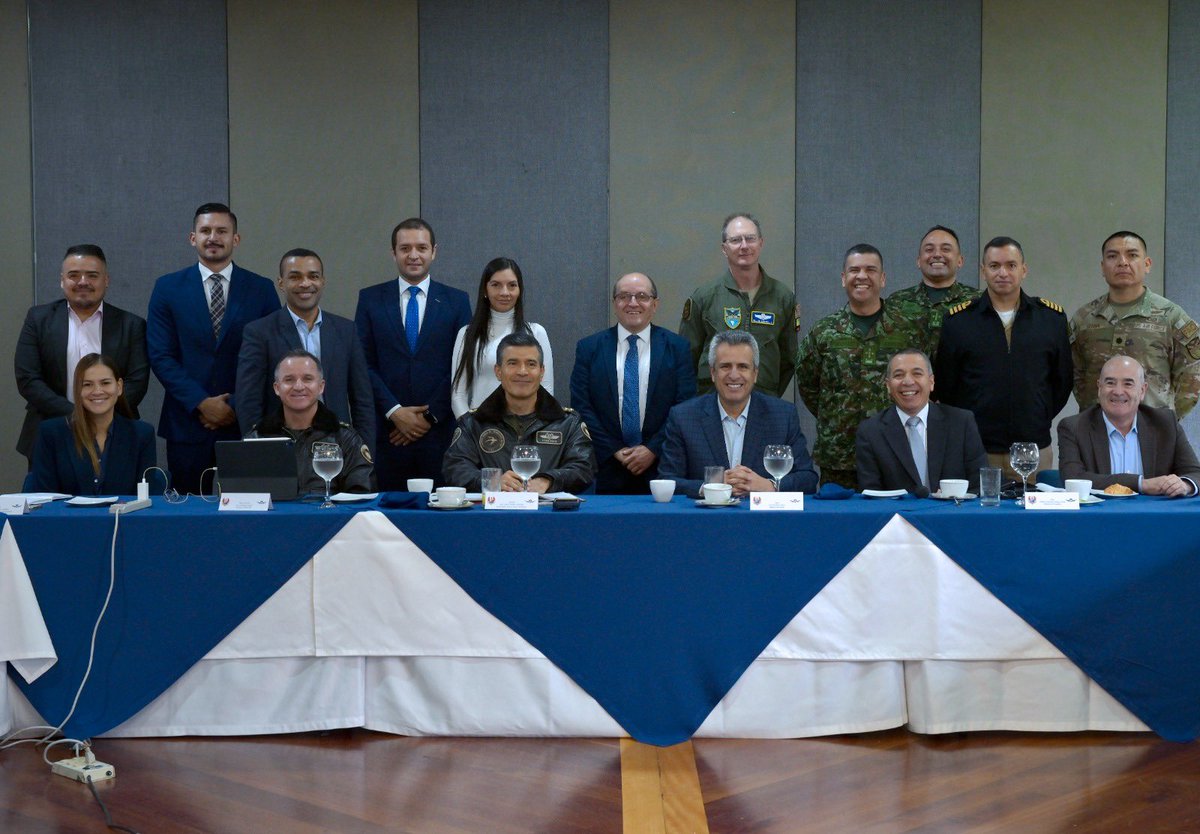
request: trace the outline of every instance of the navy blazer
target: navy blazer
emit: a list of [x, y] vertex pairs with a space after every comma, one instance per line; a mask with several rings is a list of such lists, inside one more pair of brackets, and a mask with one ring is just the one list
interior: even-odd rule
[[[598, 465], [596, 491], [600, 493], [646, 494], [649, 479], [657, 477], [657, 461], [641, 477], [633, 475], [612, 455], [626, 446], [622, 435], [616, 367], [618, 328], [614, 326], [580, 340], [576, 346], [575, 361], [570, 381], [571, 404], [581, 415], [591, 434]], [[697, 389], [695, 365], [692, 361], [688, 342], [682, 337], [662, 327], [651, 325], [650, 334], [651, 356], [645, 412], [642, 425], [642, 443], [659, 458], [662, 454], [667, 417], [672, 407], [695, 396]]]
[[[436, 282], [431, 282], [415, 355], [409, 350], [401, 310], [399, 278], [361, 289], [354, 321], [362, 344], [375, 399], [376, 435], [382, 450], [392, 425], [385, 415], [393, 406], [428, 405], [443, 430], [429, 433], [447, 439], [455, 421], [450, 404], [450, 386], [453, 349], [458, 330], [470, 322], [470, 299], [464, 291]], [[432, 439], [427, 435], [412, 446]]]
[[[375, 420], [372, 387], [361, 343], [352, 320], [321, 310], [321, 361], [325, 382], [324, 404], [343, 422], [350, 423], [364, 440], [373, 444], [375, 437]], [[273, 390], [274, 372], [284, 354], [303, 347], [290, 311], [287, 306], [245, 326], [236, 379], [236, 411], [242, 435], [248, 434], [265, 415], [281, 407]]]
[[[675, 480], [678, 490], [692, 496], [699, 496], [705, 466], [729, 465], [717, 399], [714, 391], [672, 407], [667, 421], [665, 442], [659, 465], [660, 477]], [[785, 444], [792, 447], [794, 462], [791, 472], [781, 480], [782, 491], [815, 492], [818, 481], [794, 405], [755, 390], [750, 400], [743, 444], [742, 464], [764, 477], [770, 478], [763, 465], [763, 454], [766, 444]]]
[[[894, 404], [861, 422], [856, 432], [856, 460], [859, 489], [903, 489], [921, 496], [924, 486], [920, 482], [908, 439], [906, 427], [901, 423]], [[971, 411], [930, 402], [926, 435], [928, 476], [932, 491], [936, 491], [942, 478], [966, 479], [970, 489], [979, 489], [979, 470], [987, 464], [987, 454]]]
[[[49, 417], [69, 415], [74, 408], [66, 395], [74, 380], [67, 379], [66, 367], [69, 330], [69, 313], [66, 299], [32, 307], [27, 313], [16, 347], [14, 362], [18, 392], [27, 401], [26, 413], [16, 450], [27, 457], [31, 455], [39, 423]], [[135, 416], [147, 390], [150, 371], [146, 347], [146, 322], [141, 317], [104, 302], [100, 350], [116, 362], [124, 382], [124, 397]]]
[[[147, 344], [151, 367], [166, 391], [157, 432], [169, 442], [202, 443], [213, 438], [213, 433], [201, 425], [196, 410], [201, 402], [211, 396], [230, 393], [229, 405], [235, 408], [236, 376], [244, 326], [279, 309], [280, 303], [273, 283], [265, 277], [233, 265], [226, 308], [218, 340], [213, 335], [207, 294], [202, 283], [198, 263], [184, 269], [158, 277], [149, 302], [147, 324]], [[236, 426], [218, 431], [217, 436], [240, 437]]]
[[147, 468], [156, 466], [154, 427], [145, 422], [118, 415], [114, 417], [103, 460], [103, 478], [97, 481], [89, 458], [77, 452], [68, 418], [58, 418], [45, 421], [40, 428], [34, 446], [29, 491], [66, 493], [73, 495], [136, 495], [137, 485]]
[[[1113, 474], [1107, 432], [1101, 407], [1097, 404], [1086, 408], [1078, 414], [1063, 419], [1058, 426], [1060, 472], [1062, 479], [1090, 479], [1097, 490], [1117, 483], [1139, 492], [1138, 476], [1131, 474]], [[1200, 483], [1200, 464], [1177, 417], [1170, 409], [1150, 407], [1143, 404], [1138, 407], [1137, 429], [1144, 478], [1173, 474]]]

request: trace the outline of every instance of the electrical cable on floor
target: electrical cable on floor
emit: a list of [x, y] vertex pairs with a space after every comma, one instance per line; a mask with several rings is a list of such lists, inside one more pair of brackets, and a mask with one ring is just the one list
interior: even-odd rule
[[108, 828], [119, 831], [127, 832], [127, 834], [140, 834], [136, 830], [122, 825], [115, 824], [107, 807], [101, 798], [90, 776], [87, 779], [87, 784], [92, 794], [102, 810]]

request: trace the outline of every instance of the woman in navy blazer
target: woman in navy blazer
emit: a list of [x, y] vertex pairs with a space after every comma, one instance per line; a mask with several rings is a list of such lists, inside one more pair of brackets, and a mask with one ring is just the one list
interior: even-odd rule
[[77, 365], [73, 381], [74, 407], [71, 416], [46, 420], [40, 426], [34, 449], [30, 489], [37, 492], [57, 492], [78, 495], [135, 495], [138, 482], [147, 469], [156, 465], [154, 430], [150, 424], [130, 418], [131, 411], [124, 398], [124, 382], [114, 362], [105, 355], [93, 353], [84, 356]]

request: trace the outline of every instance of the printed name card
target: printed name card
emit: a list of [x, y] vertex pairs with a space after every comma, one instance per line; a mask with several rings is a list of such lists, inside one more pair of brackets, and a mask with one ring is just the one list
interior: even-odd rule
[[750, 492], [749, 509], [753, 511], [757, 510], [770, 511], [802, 511], [804, 504], [804, 492]]
[[538, 494], [533, 492], [500, 492], [498, 493], [488, 493], [484, 496], [483, 505], [485, 510], [538, 510]]
[[20, 494], [8, 494], [4, 495], [0, 495], [0, 513], [7, 515], [22, 515], [26, 513], [28, 509], [27, 501], [25, 496]]
[[1025, 510], [1076, 510], [1080, 509], [1079, 496], [1076, 492], [1030, 492], [1025, 499]]
[[219, 505], [219, 511], [253, 512], [272, 510], [272, 503], [270, 493], [222, 493]]

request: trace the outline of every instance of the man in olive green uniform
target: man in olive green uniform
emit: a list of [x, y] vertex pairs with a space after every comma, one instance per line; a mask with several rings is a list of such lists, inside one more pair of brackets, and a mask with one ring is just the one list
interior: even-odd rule
[[843, 309], [818, 321], [800, 343], [796, 371], [797, 389], [816, 420], [817, 429], [813, 457], [821, 469], [821, 481], [857, 489], [855, 436], [858, 423], [887, 406], [890, 400], [885, 381], [888, 362], [894, 354], [908, 347], [928, 351], [926, 319], [909, 315], [889, 299], [885, 304], [880, 295], [886, 281], [881, 252], [870, 244], [856, 244], [845, 255], [841, 281], [849, 302]]
[[916, 263], [922, 275], [922, 281], [914, 286], [898, 291], [887, 297], [888, 304], [903, 309], [908, 317], [921, 316], [927, 319], [929, 330], [929, 348], [936, 351], [944, 317], [950, 308], [964, 302], [972, 301], [980, 295], [980, 290], [957, 281], [957, 273], [964, 263], [957, 234], [950, 227], [935, 225], [921, 239]]
[[722, 277], [697, 289], [686, 302], [678, 331], [689, 343], [701, 394], [713, 390], [707, 360], [708, 344], [715, 333], [730, 330], [743, 330], [753, 335], [759, 344], [761, 360], [756, 388], [778, 398], [782, 396], [794, 373], [794, 362], [800, 313], [792, 287], [771, 278], [759, 264], [763, 241], [760, 223], [750, 214], [734, 214], [727, 218], [722, 228], [722, 250], [728, 262], [728, 269]]
[[1152, 263], [1143, 238], [1136, 233], [1122, 230], [1112, 234], [1102, 245], [1101, 269], [1109, 290], [1106, 294], [1082, 306], [1069, 321], [1074, 368], [1074, 394], [1081, 410], [1097, 403], [1097, 385], [1101, 368], [1114, 355], [1128, 355], [1144, 366], [1147, 384], [1145, 405], [1172, 409], [1180, 420], [1194, 407], [1200, 394], [1200, 327], [1180, 306], [1149, 290], [1144, 283]]

